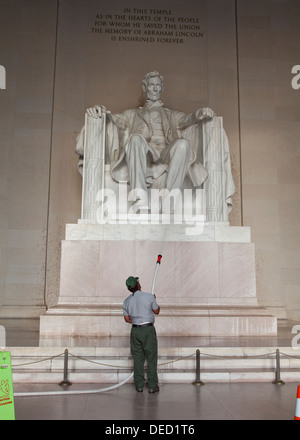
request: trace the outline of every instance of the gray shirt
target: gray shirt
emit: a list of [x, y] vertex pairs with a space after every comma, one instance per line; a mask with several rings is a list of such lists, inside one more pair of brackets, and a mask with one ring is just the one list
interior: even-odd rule
[[156, 310], [158, 307], [155, 297], [150, 293], [143, 292], [138, 290], [133, 294], [126, 298], [123, 304], [123, 316], [130, 316], [132, 324], [139, 325], [145, 323], [154, 323], [155, 319], [154, 318], [153, 310]]

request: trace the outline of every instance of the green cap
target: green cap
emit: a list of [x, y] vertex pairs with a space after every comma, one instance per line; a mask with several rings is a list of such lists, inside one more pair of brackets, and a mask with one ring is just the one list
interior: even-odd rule
[[137, 282], [137, 280], [140, 278], [131, 276], [127, 278], [126, 282], [126, 286], [132, 288], [136, 286]]

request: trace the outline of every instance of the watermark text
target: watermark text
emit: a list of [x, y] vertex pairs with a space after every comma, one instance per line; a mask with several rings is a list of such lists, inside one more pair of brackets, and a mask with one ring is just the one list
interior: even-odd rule
[[300, 325], [294, 325], [291, 332], [293, 333], [291, 334], [295, 334], [297, 335], [292, 338], [292, 347], [296, 348], [299, 347], [300, 347]]
[[292, 79], [291, 84], [293, 89], [297, 90], [300, 89], [300, 65], [294, 65], [292, 68], [291, 73], [295, 75]]
[[141, 189], [135, 189], [128, 192], [128, 186], [126, 182], [120, 182], [118, 188], [117, 192], [111, 189], [107, 189], [99, 190], [96, 197], [98, 205], [96, 212], [96, 222], [99, 224], [134, 224], [138, 223], [145, 224], [184, 224], [186, 228], [186, 235], [202, 234], [205, 222], [205, 206], [204, 193], [203, 189], [185, 189], [182, 191], [178, 189], [174, 189], [170, 191], [166, 189], [152, 189], [147, 192]]
[[4, 66], [2, 65], [0, 65], [0, 89], [6, 89], [6, 70]]

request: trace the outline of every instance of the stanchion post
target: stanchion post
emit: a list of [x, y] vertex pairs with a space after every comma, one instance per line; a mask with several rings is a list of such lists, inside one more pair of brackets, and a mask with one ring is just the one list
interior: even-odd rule
[[275, 384], [279, 384], [281, 385], [285, 384], [285, 382], [281, 380], [280, 375], [280, 353], [279, 349], [276, 349], [276, 363], [275, 380], [271, 383]]
[[65, 349], [64, 354], [64, 374], [63, 381], [58, 384], [61, 386], [70, 386], [72, 384], [68, 379], [68, 349]]
[[200, 380], [200, 351], [198, 348], [196, 351], [196, 378], [194, 382], [193, 381], [193, 385], [195, 385], [200, 386], [205, 384]]

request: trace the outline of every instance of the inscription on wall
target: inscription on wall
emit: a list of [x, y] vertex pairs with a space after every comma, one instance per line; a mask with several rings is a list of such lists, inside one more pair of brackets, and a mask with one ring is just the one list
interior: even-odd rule
[[119, 13], [97, 13], [93, 20], [91, 28], [91, 33], [104, 35], [112, 41], [119, 42], [178, 44], [182, 44], [191, 39], [201, 39], [204, 35], [201, 26], [199, 17], [179, 16], [175, 15], [172, 10], [156, 9], [147, 9], [125, 8]]

